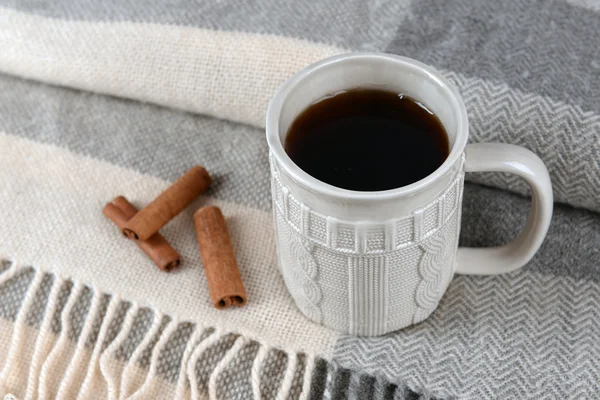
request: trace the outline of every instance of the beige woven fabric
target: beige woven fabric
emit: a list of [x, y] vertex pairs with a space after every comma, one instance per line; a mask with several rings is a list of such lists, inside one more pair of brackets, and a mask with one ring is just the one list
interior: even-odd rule
[[[109, 363], [104, 349], [93, 357], [85, 353], [91, 332], [101, 335], [101, 324], [110, 324], [113, 316], [102, 310], [99, 303], [104, 295], [133, 302], [150, 310], [154, 320], [128, 363], [134, 365], [141, 353], [158, 345], [167, 345], [169, 331], [159, 323], [164, 313], [179, 320], [197, 323], [195, 330], [207, 328], [219, 330], [212, 337], [224, 341], [223, 349], [228, 346], [227, 335], [240, 335], [267, 348], [285, 348], [285, 359], [291, 352], [329, 358], [338, 333], [307, 320], [300, 314], [286, 290], [273, 261], [266, 262], [265, 255], [274, 255], [271, 213], [208, 198], [199, 199], [165, 228], [164, 233], [174, 242], [185, 261], [182, 269], [168, 275], [153, 267], [143, 253], [132, 246], [100, 212], [105, 202], [120, 193], [137, 203], [146, 203], [169, 184], [165, 181], [71, 153], [63, 149], [0, 133], [0, 147], [7, 151], [0, 161], [0, 181], [12, 188], [24, 182], [39, 194], [14, 200], [14, 191], [0, 192], [0, 204], [14, 204], [0, 211], [0, 219], [13, 228], [2, 232], [6, 259], [14, 260], [12, 272], [21, 274], [23, 266], [35, 264], [42, 250], [47, 270], [57, 281], [54, 285], [64, 284], [60, 277], [68, 277], [76, 283], [64, 307], [73, 307], [80, 302], [77, 291], [91, 291], [87, 314], [74, 323], [80, 339], [62, 329], [57, 344], [43, 346], [50, 349], [39, 354], [47, 373], [29, 374], [34, 381], [37, 375], [39, 395], [71, 393], [80, 381], [96, 387], [93, 391], [82, 386], [83, 399], [109, 384], [98, 377], [102, 356]], [[226, 215], [250, 301], [246, 307], [224, 311], [215, 310], [210, 301], [195, 238], [191, 214], [205, 203], [218, 204]], [[4, 350], [19, 354], [26, 336], [21, 330], [28, 326], [25, 322], [33, 301], [41, 283], [33, 281], [28, 289], [15, 323], [14, 336]], [[116, 392], [125, 398], [144, 382], [137, 369], [115, 367], [115, 377], [123, 386]], [[10, 372], [18, 378], [15, 382], [7, 378], [5, 389], [19, 394], [26, 393], [26, 375]], [[12, 371], [18, 368], [16, 356], [10, 356], [5, 366]], [[63, 323], [68, 324], [72, 311], [66, 308], [61, 313]], [[157, 361], [148, 355], [150, 376]], [[144, 391], [153, 391], [153, 378], [149, 378]], [[48, 318], [59, 310], [56, 306], [43, 314]], [[105, 185], [89, 185], [101, 176]], [[103, 306], [114, 313], [117, 306]], [[78, 342], [79, 351], [73, 349], [73, 340]], [[41, 341], [50, 334], [42, 330]], [[44, 271], [38, 270], [35, 276], [40, 279]], [[229, 355], [232, 361], [239, 349]], [[288, 375], [295, 376], [295, 366]], [[217, 365], [209, 367], [214, 373]], [[162, 351], [156, 348], [155, 357]], [[227, 362], [220, 369], [229, 367]], [[46, 243], [41, 249], [38, 243]]]

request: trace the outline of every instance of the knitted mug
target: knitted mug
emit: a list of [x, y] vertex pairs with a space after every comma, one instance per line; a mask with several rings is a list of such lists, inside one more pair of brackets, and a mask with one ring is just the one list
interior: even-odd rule
[[[544, 163], [530, 151], [514, 145], [493, 143], [468, 145], [468, 121], [466, 109], [456, 88], [433, 68], [405, 57], [375, 53], [354, 53], [329, 58], [308, 66], [289, 79], [278, 89], [269, 105], [266, 120], [266, 132], [270, 155], [273, 207], [279, 268], [288, 289], [301, 312], [314, 321], [345, 333], [370, 336], [384, 334], [422, 321], [434, 311], [455, 273], [470, 274], [500, 274], [520, 268], [530, 260], [544, 239], [552, 217], [553, 199], [550, 179]], [[294, 119], [310, 105], [328, 95], [354, 88], [378, 88], [402, 93], [425, 104], [440, 120], [448, 134], [451, 150], [445, 162], [430, 175], [412, 184], [390, 190], [365, 192], [342, 189], [320, 181], [301, 170], [284, 151], [285, 137]], [[514, 241], [503, 246], [488, 248], [458, 248], [465, 171], [498, 171], [512, 173], [524, 178], [531, 187], [532, 205], [526, 226]]]

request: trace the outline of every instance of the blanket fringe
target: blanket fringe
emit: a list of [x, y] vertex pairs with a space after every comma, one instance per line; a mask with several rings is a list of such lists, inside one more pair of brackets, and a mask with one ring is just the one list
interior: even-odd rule
[[78, 298], [83, 290], [84, 286], [78, 282], [73, 285], [67, 302], [61, 315], [61, 328], [59, 338], [55, 345], [42, 366], [39, 385], [40, 389], [40, 398], [49, 398], [48, 392], [52, 390], [47, 386], [56, 381], [56, 375], [51, 375], [50, 371], [54, 372], [58, 371], [55, 367], [63, 353], [67, 351], [66, 347], [68, 346], [68, 327], [69, 315], [75, 307]]
[[213, 371], [210, 375], [208, 387], [209, 397], [211, 399], [217, 399], [217, 386], [216, 388], [217, 379], [219, 376], [227, 366], [234, 358], [241, 349], [241, 348], [247, 344], [248, 340], [241, 336], [236, 339], [234, 344], [231, 348], [226, 354], [224, 358], [219, 362]]
[[83, 360], [86, 355], [85, 345], [88, 335], [90, 335], [93, 327], [94, 319], [96, 318], [89, 316], [95, 316], [99, 311], [102, 296], [100, 292], [95, 292], [93, 296], [90, 308], [89, 315], [86, 319], [83, 329], [79, 336], [75, 353], [71, 359], [65, 375], [59, 386], [57, 398], [73, 398], [69, 393], [69, 388], [72, 384], [75, 378], [76, 372], [84, 362]]
[[221, 331], [215, 330], [210, 336], [199, 343], [192, 354], [186, 367], [186, 371], [191, 387], [191, 392], [192, 400], [196, 400], [199, 399], [199, 392], [198, 377], [196, 371], [196, 366], [198, 362], [201, 355], [210, 347], [216, 343], [221, 339]]
[[152, 378], [156, 375], [159, 355], [166, 345], [166, 344], [176, 330], [179, 323], [177, 319], [175, 319], [170, 321], [165, 329], [162, 333], [159, 340], [154, 347], [152, 351], [150, 365], [148, 373], [144, 382], [142, 385], [129, 399], [142, 399], [149, 398], [151, 395], [154, 381]]
[[107, 383], [108, 389], [108, 398], [111, 400], [116, 400], [117, 398], [120, 386], [119, 387], [120, 380], [117, 376], [113, 376], [112, 372], [109, 368], [109, 363], [115, 356], [115, 352], [122, 344], [128, 335], [133, 325], [134, 319], [139, 309], [137, 303], [132, 303], [127, 312], [125, 319], [117, 336], [109, 346], [100, 358], [100, 369], [103, 376]]
[[[64, 283], [60, 278], [55, 276], [53, 280], [51, 292], [49, 294], [47, 305], [44, 311], [43, 316], [42, 324], [37, 337], [32, 358], [30, 365], [26, 389], [26, 398], [33, 398], [38, 388], [38, 378], [41, 372], [41, 367], [50, 349], [50, 343], [45, 339], [51, 335], [50, 328], [54, 312], [57, 305], [60, 292]], [[7, 361], [5, 366], [11, 365]]]
[[293, 382], [297, 366], [297, 355], [294, 353], [288, 353], [288, 361], [286, 371], [283, 378], [279, 392], [275, 400], [285, 400], [288, 398]]
[[186, 388], [188, 381], [187, 367], [190, 357], [194, 351], [201, 339], [201, 335], [205, 333], [205, 329], [200, 329], [196, 327], [193, 332], [189, 340], [188, 345], [185, 350], [182, 357], [180, 365], [180, 371], [179, 376], [177, 381], [177, 385], [175, 394], [175, 398], [178, 399], [183, 398]]
[[87, 396], [93, 393], [91, 389], [93, 384], [93, 380], [97, 372], [99, 358], [102, 347], [104, 344], [108, 330], [109, 325], [115, 316], [120, 302], [121, 301], [119, 296], [115, 296], [111, 298], [107, 309], [95, 344], [93, 348], [89, 366], [79, 393], [76, 400], [84, 399]]
[[161, 322], [163, 317], [162, 313], [158, 313], [153, 316], [153, 321], [151, 326], [141, 343], [136, 348], [132, 355], [130, 357], [130, 362], [126, 365], [121, 377], [121, 393], [118, 400], [126, 400], [131, 378], [133, 374], [131, 370], [135, 367], [135, 363], [139, 358], [141, 354], [149, 345], [151, 341], [158, 333], [161, 326]]
[[269, 350], [266, 346], [262, 346], [258, 351], [257, 355], [253, 363], [251, 374], [253, 395], [255, 400], [261, 400], [260, 378], [261, 374], [261, 368], [267, 356]]
[[[7, 355], [0, 370], [0, 396], [12, 396], [17, 399], [73, 398], [79, 400], [105, 398], [113, 400], [160, 398], [229, 399], [231, 380], [241, 379], [256, 400], [272, 396], [276, 400], [296, 399], [303, 400], [314, 397], [311, 393], [314, 377], [321, 370], [314, 355], [285, 351], [220, 328], [171, 318], [154, 308], [123, 300], [119, 295], [106, 293], [75, 280], [63, 278], [57, 274], [19, 265], [7, 258], [0, 256], [0, 299], [15, 303], [4, 309], [0, 309], [0, 325], [12, 330], [9, 341], [0, 350]], [[344, 370], [327, 361], [324, 395], [331, 396], [336, 385], [335, 375]], [[359, 373], [351, 373], [349, 387], [361, 385]], [[377, 391], [389, 392], [389, 381], [378, 383]], [[268, 395], [262, 392], [267, 385], [277, 391]], [[272, 357], [280, 357], [277, 366], [273, 367]], [[238, 373], [237, 368], [246, 368]]]
[[23, 303], [15, 321], [15, 327], [11, 339], [10, 346], [5, 364], [0, 373], [0, 382], [5, 382], [7, 379], [15, 363], [15, 360], [20, 351], [22, 343], [24, 322], [28, 311], [29, 311], [33, 302], [35, 295], [43, 280], [43, 274], [39, 272], [36, 273], [24, 299]]
[[311, 384], [311, 380], [313, 372], [315, 365], [315, 358], [311, 355], [307, 355], [305, 363], [305, 370], [303, 380], [302, 390], [300, 396], [300, 400], [307, 400], [309, 397]]

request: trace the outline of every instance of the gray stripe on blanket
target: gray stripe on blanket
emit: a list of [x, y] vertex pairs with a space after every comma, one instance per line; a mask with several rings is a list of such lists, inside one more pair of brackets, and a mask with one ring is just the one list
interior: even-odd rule
[[438, 67], [485, 79], [504, 82], [513, 88], [550, 97], [569, 104], [577, 104], [588, 110], [600, 111], [600, 53], [598, 49], [598, 28], [600, 24], [600, 14], [568, 4], [561, 0], [512, 1], [426, 0], [413, 3], [411, 17], [399, 25], [396, 37], [387, 50], [391, 52], [406, 55]]
[[600, 373], [596, 360], [600, 359], [600, 330], [598, 325], [600, 294], [598, 284], [561, 277], [544, 276], [522, 270], [509, 274], [494, 276], [456, 276], [435, 312], [422, 323], [384, 336], [371, 338], [344, 336], [335, 345], [333, 360], [347, 368], [360, 368], [365, 372], [384, 375], [391, 380], [403, 377], [410, 387], [425, 387], [435, 393], [453, 394], [465, 399], [497, 398], [502, 399], [537, 399], [596, 398]]
[[45, 85], [0, 75], [0, 130], [45, 143], [58, 145], [77, 153], [86, 155], [170, 181], [174, 180], [193, 164], [198, 163], [207, 167], [214, 179], [210, 194], [218, 198], [265, 210], [270, 209], [270, 186], [267, 147], [263, 131], [259, 129], [152, 105]]
[[335, 45], [348, 48], [366, 50], [380, 50], [386, 47], [394, 37], [397, 27], [406, 14], [410, 0], [388, 0], [374, 1], [352, 0], [344, 1], [342, 10], [339, 3], [298, 1], [294, 0], [260, 0], [248, 2], [241, 2], [236, 0], [193, 2], [185, 0], [172, 0], [165, 4], [148, 0], [138, 1], [107, 0], [100, 2], [93, 0], [60, 0], [45, 2], [37, 0], [1, 0], [0, 5], [26, 12], [54, 18], [95, 21], [124, 21], [156, 23], [170, 25], [184, 25], [217, 30], [236, 31], [282, 35]]
[[[481, 79], [467, 78], [454, 73], [447, 73], [450, 79], [456, 83], [461, 93], [469, 114], [469, 130], [471, 142], [498, 142], [515, 144], [530, 149], [542, 159], [549, 170], [552, 181], [555, 201], [562, 202], [600, 212], [600, 177], [597, 161], [600, 157], [600, 115], [590, 111], [584, 111], [578, 106], [571, 106], [535, 94], [516, 91], [503, 84], [495, 84]], [[529, 189], [525, 182], [514, 175], [478, 173], [468, 175], [467, 179], [524, 194], [528, 193]]]
[[[266, 146], [263, 131], [250, 127], [155, 106], [39, 84], [0, 75], [0, 130], [41, 142], [52, 144], [124, 167], [172, 181], [194, 163], [203, 163], [216, 178], [211, 193], [214, 197], [263, 210], [270, 210], [270, 186]], [[600, 281], [600, 253], [597, 245], [600, 241], [600, 215], [566, 206], [556, 206], [555, 216], [545, 243], [527, 269], [545, 274], [563, 275]], [[509, 193], [467, 184], [464, 198], [463, 225], [461, 240], [463, 245], [486, 246], [504, 243], [513, 238], [525, 222], [530, 200]]]

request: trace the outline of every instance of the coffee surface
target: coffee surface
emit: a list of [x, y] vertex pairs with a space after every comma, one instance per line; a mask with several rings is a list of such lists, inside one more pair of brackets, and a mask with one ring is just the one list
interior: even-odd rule
[[317, 179], [337, 187], [359, 191], [377, 191], [397, 188], [411, 184], [429, 175], [442, 165], [450, 153], [447, 133], [438, 118], [423, 104], [401, 94], [373, 89], [354, 89], [327, 97], [311, 105], [301, 113], [291, 125], [285, 140], [285, 151], [300, 168]]

